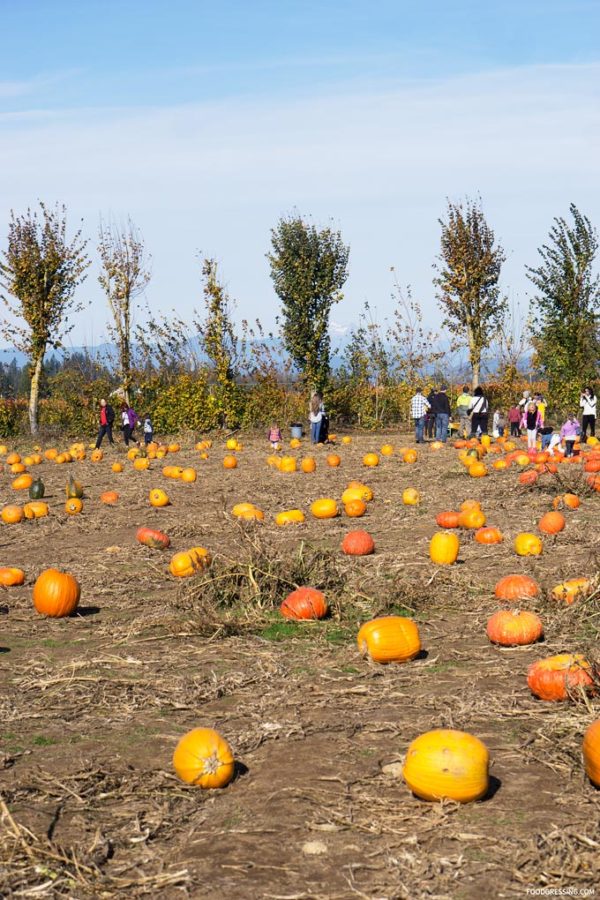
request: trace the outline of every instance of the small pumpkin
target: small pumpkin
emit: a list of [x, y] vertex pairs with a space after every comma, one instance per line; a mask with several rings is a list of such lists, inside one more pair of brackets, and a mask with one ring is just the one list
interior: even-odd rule
[[528, 470], [520, 473], [518, 479], [519, 483], [526, 486], [530, 486], [536, 483], [538, 479], [538, 473], [534, 470]]
[[301, 524], [305, 522], [305, 515], [300, 509], [292, 509], [276, 513], [275, 520], [276, 525], [282, 527], [291, 524]]
[[[367, 485], [360, 481], [352, 480], [347, 486], [347, 491], [358, 491], [357, 495], [366, 502], [369, 502], [373, 500], [374, 496], [372, 489]], [[345, 493], [342, 496], [342, 502], [346, 502]], [[351, 500], [351, 497], [347, 498]]]
[[416, 463], [418, 456], [416, 450], [410, 449], [403, 454], [403, 462], [408, 464], [412, 464]]
[[234, 756], [228, 743], [214, 729], [196, 728], [186, 734], [179, 740], [173, 755], [173, 766], [178, 777], [186, 783], [206, 789], [223, 788], [232, 780], [235, 769]]
[[67, 498], [82, 498], [83, 496], [84, 490], [82, 485], [71, 477], [70, 477], [68, 481], [66, 486], [65, 491]]
[[113, 506], [117, 504], [121, 496], [115, 491], [104, 491], [100, 496], [100, 501], [104, 504]]
[[451, 532], [442, 531], [434, 534], [430, 542], [429, 553], [431, 560], [438, 565], [451, 565], [455, 563], [458, 556], [460, 545], [457, 535]]
[[527, 683], [533, 694], [540, 699], [548, 701], [559, 701], [568, 699], [571, 691], [581, 689], [588, 691], [594, 686], [594, 670], [589, 661], [581, 654], [564, 653], [535, 662], [529, 666], [527, 676]]
[[541, 532], [551, 535], [557, 534], [565, 528], [566, 522], [564, 515], [560, 512], [555, 510], [546, 513], [540, 520], [538, 523], [538, 527]]
[[394, 449], [393, 445], [386, 443], [380, 448], [380, 452], [382, 456], [386, 456], [388, 457], [393, 455]]
[[419, 505], [421, 500], [420, 493], [416, 489], [412, 488], [408, 488], [403, 491], [402, 497], [402, 501], [404, 505], [414, 506], [415, 505]]
[[19, 506], [10, 504], [4, 507], [0, 513], [0, 517], [5, 524], [15, 524], [19, 523], [23, 520], [24, 516], [23, 508]]
[[362, 625], [357, 636], [357, 642], [359, 651], [363, 657], [368, 657], [374, 662], [382, 664], [407, 662], [418, 656], [421, 650], [421, 644], [418, 626], [411, 618], [398, 616], [384, 616], [373, 619]]
[[237, 468], [238, 462], [236, 457], [230, 454], [229, 454], [224, 457], [223, 462], [223, 467], [228, 470]]
[[487, 545], [496, 544], [503, 541], [503, 536], [499, 529], [495, 527], [488, 526], [477, 529], [474, 536], [476, 542]]
[[196, 470], [192, 467], [187, 467], [182, 470], [180, 478], [183, 483], [194, 483], [197, 479], [197, 474]]
[[65, 512], [69, 515], [76, 515], [82, 512], [83, 508], [83, 503], [81, 499], [77, 498], [71, 498], [66, 501], [65, 508]]
[[539, 586], [535, 580], [526, 575], [515, 574], [505, 576], [496, 583], [494, 592], [497, 599], [511, 602], [533, 597], [538, 596], [540, 592]]
[[584, 735], [582, 749], [585, 771], [588, 777], [596, 787], [600, 787], [600, 720], [597, 720], [588, 727]]
[[329, 498], [320, 498], [312, 503], [310, 509], [313, 516], [318, 519], [328, 519], [333, 518], [339, 515], [339, 510], [336, 500]]
[[442, 528], [446, 529], [459, 527], [460, 513], [453, 511], [442, 511], [436, 515], [436, 524]]
[[567, 580], [557, 585], [552, 589], [551, 594], [553, 599], [570, 605], [577, 599], [584, 597], [591, 592], [591, 583], [589, 579], [582, 577]]
[[20, 568], [12, 567], [0, 567], [0, 585], [5, 586], [19, 586], [24, 584], [25, 578], [25, 573]]
[[59, 618], [71, 615], [77, 607], [80, 599], [80, 585], [73, 575], [51, 568], [42, 572], [37, 579], [33, 588], [33, 603], [37, 612], [46, 616]]
[[150, 469], [150, 462], [148, 458], [139, 456], [133, 460], [133, 468], [137, 471], [144, 471]]
[[347, 533], [342, 541], [341, 548], [346, 555], [359, 556], [369, 555], [373, 553], [375, 549], [375, 544], [370, 534], [366, 530], [359, 529]]
[[92, 453], [90, 458], [92, 462], [98, 462], [102, 460], [104, 455], [102, 450], [100, 449], [94, 449]]
[[324, 594], [320, 591], [311, 587], [300, 587], [292, 592], [285, 598], [280, 607], [281, 614], [285, 617], [297, 620], [316, 619], [324, 618], [328, 613], [328, 605]]
[[420, 735], [409, 746], [404, 763], [403, 777], [409, 789], [421, 799], [432, 801], [448, 799], [463, 803], [479, 800], [485, 796], [489, 788], [489, 753], [485, 745], [477, 737], [461, 731], [448, 729], [437, 729]]
[[40, 500], [44, 498], [45, 492], [45, 487], [44, 483], [41, 478], [38, 478], [34, 481], [33, 481], [29, 488], [29, 496], [31, 500]]
[[553, 499], [553, 508], [558, 509], [563, 506], [569, 509], [577, 509], [580, 505], [580, 499], [576, 494], [570, 493], [566, 493]]
[[212, 561], [209, 551], [202, 547], [194, 547], [189, 550], [177, 553], [173, 556], [170, 562], [169, 569], [171, 574], [176, 577], [189, 577], [209, 567]]
[[300, 448], [301, 444], [301, 440], [297, 438], [292, 438], [289, 445], [291, 449], [296, 449]]
[[514, 549], [518, 556], [534, 556], [541, 555], [543, 551], [543, 545], [542, 541], [537, 535], [530, 533], [520, 533], [515, 537], [514, 544]]
[[484, 463], [480, 461], [476, 461], [468, 467], [468, 472], [469, 476], [475, 478], [484, 477], [488, 475], [488, 470]]
[[516, 609], [514, 610], [500, 610], [493, 614], [487, 622], [486, 633], [491, 642], [504, 646], [516, 646], [532, 644], [541, 639], [543, 635], [543, 625], [536, 613]]
[[145, 526], [141, 526], [136, 533], [136, 538], [138, 542], [145, 546], [155, 549], [163, 550], [168, 548], [170, 545], [170, 538], [164, 533], [158, 530]]
[[484, 512], [478, 507], [468, 507], [460, 511], [458, 521], [459, 527], [469, 529], [478, 529], [483, 527], [486, 523], [486, 517]]
[[284, 456], [279, 461], [279, 465], [276, 467], [282, 472], [288, 474], [297, 472], [297, 461], [295, 457], [289, 456]]
[[17, 464], [21, 462], [21, 456], [15, 452], [11, 452], [6, 458], [6, 464], [10, 466]]
[[312, 457], [304, 457], [301, 462], [301, 468], [302, 472], [307, 473], [313, 473], [316, 469], [316, 460]]
[[48, 504], [43, 501], [31, 501], [23, 506], [23, 511], [25, 518], [29, 520], [46, 517], [48, 516], [49, 512]]
[[361, 499], [355, 498], [344, 504], [344, 511], [347, 516], [352, 518], [357, 517], [362, 517], [365, 513], [367, 509], [366, 503]]
[[166, 492], [161, 489], [152, 489], [149, 493], [149, 501], [152, 506], [156, 508], [164, 507], [170, 504], [170, 500]]
[[367, 467], [377, 467], [379, 464], [379, 458], [378, 454], [372, 452], [366, 454], [363, 458], [363, 465]]
[[326, 458], [327, 465], [331, 467], [339, 467], [341, 463], [341, 457], [337, 454], [329, 454]]
[[27, 473], [24, 473], [15, 478], [12, 483], [12, 488], [15, 490], [28, 490], [33, 483], [33, 479], [31, 475]]
[[123, 471], [123, 466], [120, 462], [116, 462], [112, 464], [111, 469], [113, 473], [122, 473]]

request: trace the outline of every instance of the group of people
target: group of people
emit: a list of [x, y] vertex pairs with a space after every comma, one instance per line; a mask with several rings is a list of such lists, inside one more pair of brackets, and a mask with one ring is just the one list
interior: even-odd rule
[[[563, 442], [566, 455], [572, 455], [575, 440], [579, 437], [585, 440], [589, 431], [590, 436], [595, 436], [597, 399], [592, 387], [588, 386], [582, 390], [579, 404], [582, 411], [581, 425], [574, 413], [570, 413], [558, 432], [546, 422], [547, 403], [542, 394], [533, 394], [526, 390], [520, 400], [509, 409], [506, 420], [500, 408], [494, 411], [492, 419], [492, 435], [497, 438], [503, 435], [508, 424], [511, 436], [519, 436], [525, 431], [529, 450], [536, 447], [540, 436], [543, 449], [549, 449], [551, 453], [555, 447]], [[415, 426], [415, 438], [417, 443], [424, 443], [426, 436], [445, 443], [450, 432], [451, 407], [445, 384], [438, 389], [433, 389], [427, 397], [419, 389], [411, 399], [411, 413]], [[455, 408], [458, 436], [463, 437], [474, 437], [489, 432], [489, 403], [481, 387], [475, 388], [472, 394], [466, 384], [457, 399]]]
[[[121, 428], [124, 444], [128, 447], [131, 442], [139, 446], [139, 442], [135, 436], [135, 429], [140, 423], [139, 417], [130, 404], [124, 401], [121, 405], [120, 412]], [[104, 398], [100, 400], [99, 429], [95, 447], [99, 449], [105, 436], [107, 436], [109, 443], [114, 445], [113, 429], [115, 420], [115, 412], [113, 408]], [[143, 427], [144, 441], [146, 445], [152, 442], [154, 437], [154, 430], [150, 414], [148, 412], [143, 419]]]

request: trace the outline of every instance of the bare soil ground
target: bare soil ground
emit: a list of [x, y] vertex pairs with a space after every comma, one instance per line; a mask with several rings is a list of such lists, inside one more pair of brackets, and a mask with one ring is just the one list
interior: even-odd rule
[[[600, 700], [547, 704], [532, 698], [524, 677], [530, 661], [565, 650], [594, 653], [600, 622], [598, 596], [559, 610], [546, 591], [565, 577], [598, 574], [600, 495], [586, 496], [557, 539], [546, 538], [543, 557], [520, 559], [511, 548], [515, 533], [534, 529], [558, 487], [521, 488], [514, 468], [481, 480], [469, 479], [451, 447], [436, 453], [425, 447], [412, 467], [395, 456], [367, 471], [360, 462], [365, 451], [379, 449], [385, 436], [368, 434], [339, 449], [343, 462], [337, 470], [325, 465], [326, 448], [317, 448], [317, 473], [284, 475], [267, 467], [265, 440], [247, 440], [237, 470], [223, 471], [221, 444], [203, 461], [189, 448], [173, 460], [198, 467], [196, 484], [165, 480], [158, 460], [148, 472], [111, 473], [110, 462], [125, 455], [122, 447], [107, 450], [102, 463], [42, 464], [51, 517], [0, 529], [0, 564], [21, 566], [28, 575], [24, 587], [0, 588], [1, 746], [0, 891], [1, 897], [195, 897], [286, 900], [357, 898], [469, 898], [525, 896], [528, 887], [591, 889], [600, 884], [600, 799], [583, 774], [580, 750], [583, 731], [600, 713]], [[451, 726], [477, 734], [491, 749], [493, 786], [485, 801], [468, 805], [420, 802], [403, 784], [398, 767], [409, 743], [422, 731]], [[492, 589], [502, 574], [528, 572], [544, 585], [544, 597], [531, 603], [546, 624], [545, 642], [528, 648], [499, 649], [484, 635], [487, 618], [497, 608]], [[205, 792], [179, 783], [170, 760], [178, 737], [196, 726], [216, 727], [229, 741], [239, 762], [236, 779], [224, 790]], [[358, 624], [374, 615], [392, 611], [410, 614], [419, 622], [425, 655], [404, 666], [375, 667], [359, 658], [355, 638]], [[489, 521], [504, 531], [505, 543], [485, 548], [463, 533], [458, 565], [440, 570], [427, 557], [437, 511], [455, 508], [468, 496], [481, 499]], [[339, 518], [279, 530], [272, 520], [276, 512], [340, 493], [352, 477], [366, 480], [376, 495], [362, 521]], [[83, 587], [79, 615], [64, 620], [45, 620], [32, 610], [31, 587], [40, 570], [53, 565], [74, 573]], [[161, 554], [136, 544], [135, 530], [144, 523], [170, 533], [174, 551], [201, 544], [216, 557], [209, 575], [179, 581], [167, 574], [171, 550]], [[324, 623], [284, 623], [276, 609], [286, 592], [303, 581], [325, 589], [334, 612]], [[369, 529], [378, 547], [374, 557], [348, 560], [338, 551], [342, 537], [352, 526]], [[71, 472], [86, 486], [83, 514], [68, 518], [64, 512], [64, 483]], [[229, 516], [234, 502], [253, 501], [266, 512], [265, 525], [240, 527]], [[148, 490], [166, 486], [173, 505], [156, 511], [148, 505]], [[400, 496], [407, 485], [420, 489], [422, 505], [405, 508]], [[111, 487], [122, 495], [117, 508], [104, 507], [97, 497]], [[4, 473], [0, 493], [3, 504], [16, 500]], [[397, 445], [411, 443], [407, 436], [385, 435]]]

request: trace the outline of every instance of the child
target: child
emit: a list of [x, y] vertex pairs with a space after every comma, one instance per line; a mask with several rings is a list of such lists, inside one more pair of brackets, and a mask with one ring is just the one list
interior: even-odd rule
[[527, 444], [528, 450], [533, 449], [535, 450], [537, 445], [537, 431], [542, 425], [541, 417], [538, 409], [535, 403], [531, 401], [526, 406], [520, 426], [526, 429], [527, 437]]
[[501, 411], [497, 408], [494, 412], [492, 422], [492, 433], [494, 438], [500, 437], [504, 435], [504, 423]]
[[560, 431], [560, 435], [565, 443], [565, 457], [573, 457], [573, 447], [576, 440], [580, 433], [581, 429], [580, 425], [574, 414], [575, 413], [569, 413], [567, 418]]
[[282, 441], [282, 436], [281, 431], [278, 425], [273, 422], [268, 435], [268, 439], [271, 444], [271, 448], [275, 450], [279, 449], [279, 445]]
[[520, 437], [520, 431], [521, 411], [518, 405], [514, 405], [509, 409], [508, 416], [508, 421], [510, 424], [510, 437]]
[[144, 431], [144, 441], [146, 445], [147, 445], [153, 442], [153, 426], [150, 414], [146, 413], [144, 417], [143, 429]]

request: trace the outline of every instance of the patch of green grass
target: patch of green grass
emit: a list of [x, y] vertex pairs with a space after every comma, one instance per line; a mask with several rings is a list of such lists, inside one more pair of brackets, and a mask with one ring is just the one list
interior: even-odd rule
[[449, 661], [436, 664], [427, 667], [427, 671], [433, 673], [442, 673], [450, 671], [453, 669], [462, 667], [463, 663], [457, 660], [449, 660]]
[[32, 739], [32, 743], [37, 746], [50, 746], [56, 744], [57, 742], [56, 740], [42, 735], [38, 735]]
[[325, 639], [330, 643], [339, 644], [347, 643], [350, 640], [352, 633], [349, 628], [337, 625], [332, 625], [327, 627], [324, 634]]
[[280, 641], [292, 638], [298, 637], [300, 630], [297, 625], [287, 622], [275, 622], [260, 631], [260, 636], [267, 640], [276, 641]]
[[360, 674], [360, 670], [354, 666], [350, 665], [345, 665], [340, 667], [339, 671], [340, 671], [346, 674]]

